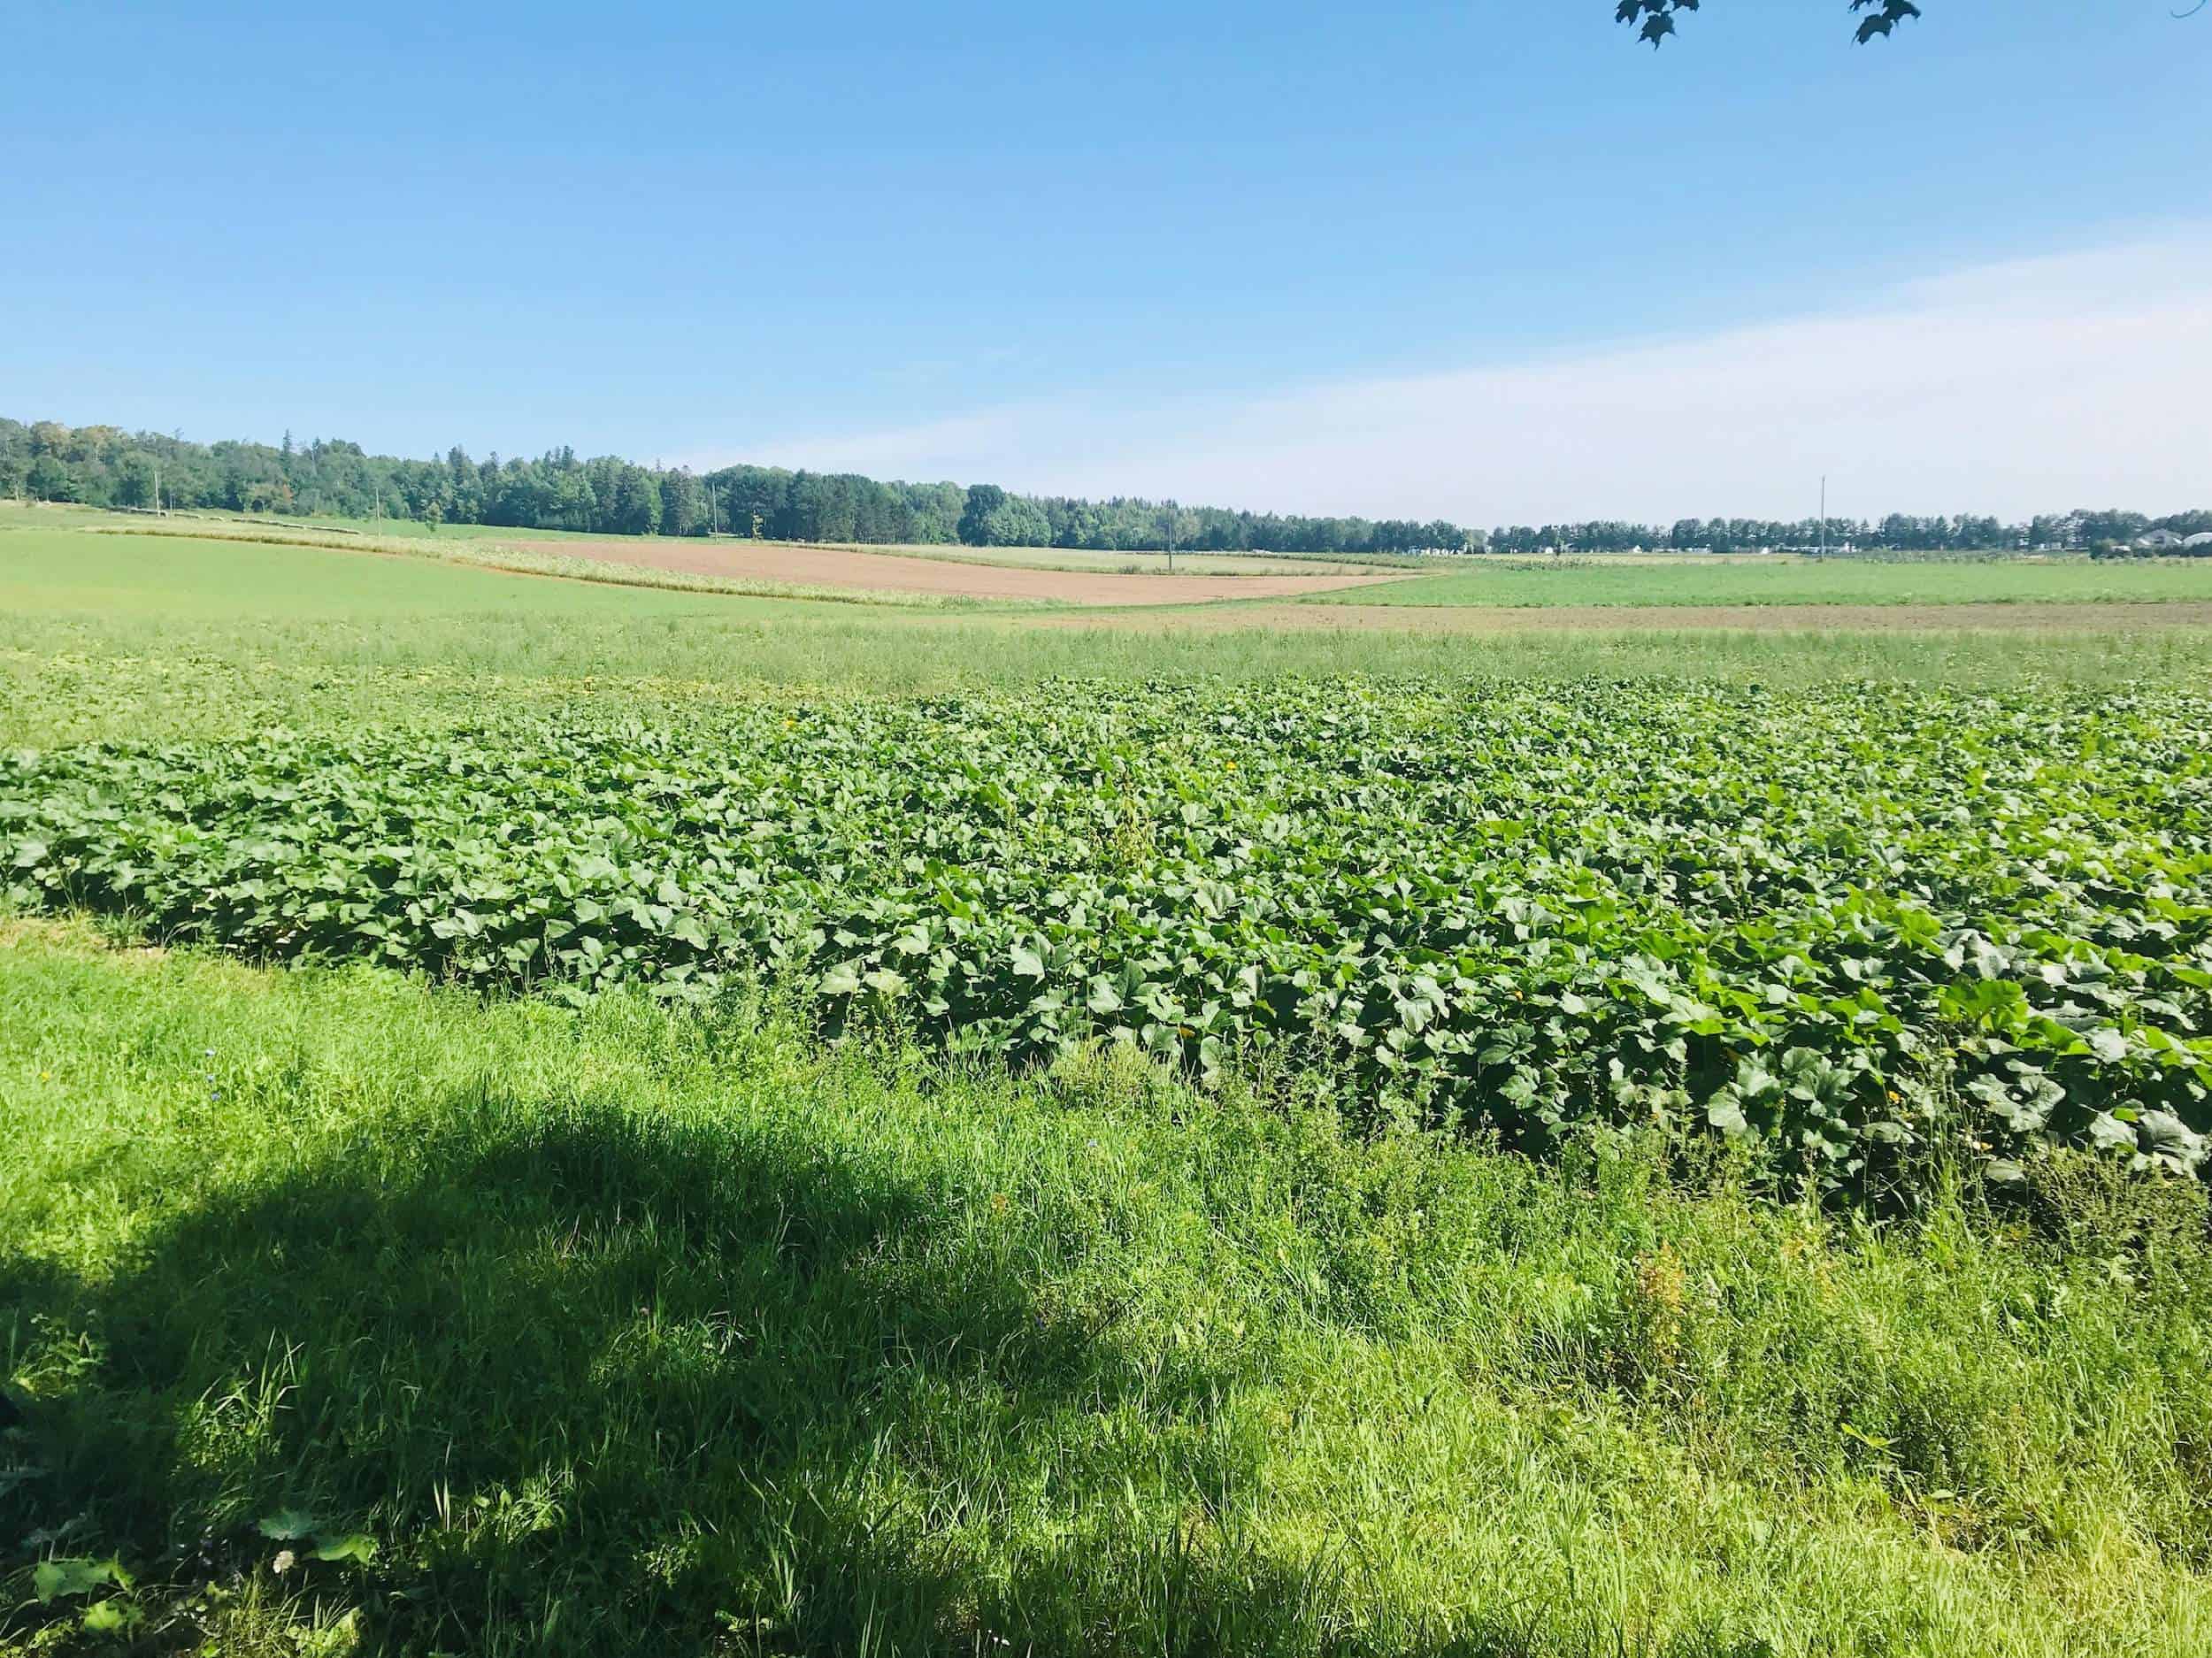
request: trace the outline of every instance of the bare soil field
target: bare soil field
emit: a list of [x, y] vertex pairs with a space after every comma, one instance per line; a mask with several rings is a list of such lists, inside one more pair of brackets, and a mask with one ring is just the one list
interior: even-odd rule
[[1090, 606], [1150, 606], [1202, 603], [1227, 598], [1288, 599], [1407, 577], [1401, 572], [1354, 572], [1325, 575], [1129, 575], [969, 564], [831, 547], [804, 548], [781, 544], [749, 544], [565, 540], [517, 541], [507, 545], [563, 557], [724, 578], [878, 592], [922, 593], [959, 597], [1055, 602]]
[[1081, 573], [1214, 575], [1242, 578], [1259, 575], [1328, 575], [1400, 572], [1409, 574], [1444, 574], [1441, 559], [1418, 559], [1409, 556], [1311, 556], [1263, 553], [1178, 552], [1171, 572], [1164, 554], [1157, 550], [1115, 550], [1047, 547], [971, 547], [962, 544], [830, 542], [801, 544], [800, 550], [822, 545], [872, 555], [904, 556], [940, 562], [1044, 569]]
[[1030, 618], [1031, 626], [1138, 628], [1163, 631], [1319, 630], [1431, 633], [1658, 632], [1732, 629], [1768, 633], [1809, 632], [2069, 631], [2125, 632], [2154, 628], [2212, 628], [2212, 602], [2177, 601], [2163, 603], [1992, 603], [1853, 605], [1404, 607], [1353, 603], [1225, 605], [1122, 615], [1105, 612], [1058, 612]]

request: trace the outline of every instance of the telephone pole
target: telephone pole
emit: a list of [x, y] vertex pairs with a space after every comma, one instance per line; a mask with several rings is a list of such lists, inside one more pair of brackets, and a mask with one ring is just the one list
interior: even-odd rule
[[1827, 516], [1826, 508], [1827, 478], [1824, 473], [1821, 480], [1820, 527], [1820, 557], [1824, 559], [1827, 549]]

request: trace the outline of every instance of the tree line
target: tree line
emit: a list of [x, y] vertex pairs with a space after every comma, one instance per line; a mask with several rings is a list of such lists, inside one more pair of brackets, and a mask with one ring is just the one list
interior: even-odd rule
[[1470, 550], [1481, 545], [1481, 533], [1448, 522], [1267, 514], [1130, 497], [1103, 500], [1024, 495], [988, 484], [885, 482], [863, 476], [737, 464], [703, 472], [645, 466], [614, 457], [580, 457], [568, 447], [534, 458], [488, 457], [479, 463], [457, 446], [438, 460], [372, 455], [347, 440], [193, 442], [177, 435], [0, 418], [0, 495], [128, 508], [219, 509], [257, 514], [385, 518], [614, 534], [733, 535], [780, 541], [874, 544], [1032, 545], [1107, 550], [1257, 551], [1357, 554]]
[[[347, 441], [193, 443], [180, 436], [0, 418], [0, 495], [122, 508], [220, 509], [255, 514], [386, 518], [612, 534], [732, 535], [782, 541], [871, 544], [1025, 545], [1112, 551], [1158, 550], [1376, 555], [1429, 550], [1526, 554], [1679, 550], [1812, 549], [1824, 542], [1820, 519], [1685, 518], [1665, 526], [1610, 519], [1471, 530], [1448, 521], [1281, 515], [1119, 496], [1103, 500], [1020, 495], [990, 484], [884, 482], [862, 476], [741, 464], [697, 473], [557, 449], [536, 458], [472, 458], [457, 446], [436, 460], [373, 456]], [[2155, 527], [2189, 535], [2212, 529], [2212, 510], [2166, 516], [2112, 510], [2039, 516], [2022, 524], [1982, 515], [1827, 519], [1827, 547], [1971, 553], [2124, 546]]]
[[2185, 537], [2212, 530], [2212, 510], [2196, 510], [2158, 518], [2129, 510], [2078, 510], [2068, 513], [2038, 515], [2024, 522], [2008, 522], [1989, 515], [1888, 515], [1877, 520], [1833, 516], [1826, 519], [1686, 518], [1664, 526], [1615, 520], [1499, 527], [1486, 537], [1487, 551], [1521, 554], [1616, 552], [1657, 550], [1730, 553], [1765, 550], [1900, 550], [1969, 553], [2082, 549], [2125, 545], [2153, 530], [2165, 528]]

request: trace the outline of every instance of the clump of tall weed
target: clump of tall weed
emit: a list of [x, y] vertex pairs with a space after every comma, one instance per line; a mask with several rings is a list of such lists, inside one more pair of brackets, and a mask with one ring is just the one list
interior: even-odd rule
[[2025, 1219], [2032, 1233], [2070, 1253], [2129, 1262], [2172, 1263], [2194, 1259], [2212, 1267], [2212, 1198], [2204, 1184], [2156, 1166], [2138, 1170], [2118, 1155], [2080, 1148], [2057, 1148], [2027, 1163], [2008, 1202]]

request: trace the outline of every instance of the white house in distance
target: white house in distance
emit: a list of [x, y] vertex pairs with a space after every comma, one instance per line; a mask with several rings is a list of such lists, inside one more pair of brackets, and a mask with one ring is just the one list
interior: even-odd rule
[[2160, 528], [2150, 531], [2137, 539], [2135, 546], [2154, 550], [2166, 550], [2182, 548], [2187, 544], [2185, 538], [2172, 530]]
[[2212, 553], [2212, 530], [2191, 535], [2180, 543], [2185, 550], [2194, 552]]

